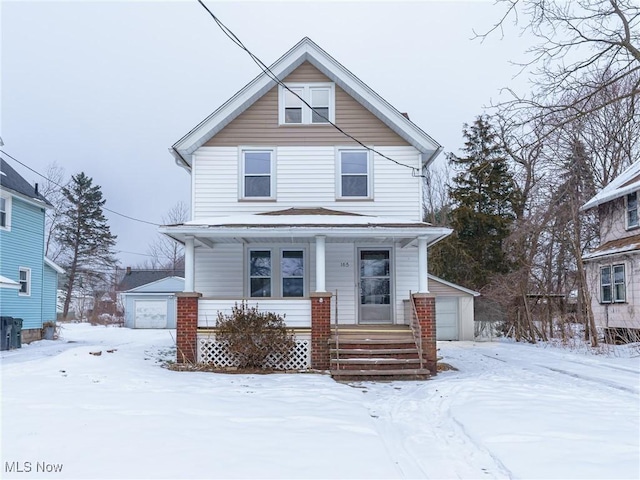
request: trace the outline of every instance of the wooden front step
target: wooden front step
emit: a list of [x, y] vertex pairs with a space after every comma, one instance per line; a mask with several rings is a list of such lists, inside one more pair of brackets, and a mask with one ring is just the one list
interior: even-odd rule
[[333, 336], [329, 339], [331, 372], [332, 376], [350, 380], [384, 378], [403, 378], [407, 379], [428, 378], [429, 374], [428, 369], [420, 368], [420, 360], [416, 344], [412, 332], [408, 326], [396, 325], [394, 326], [354, 326], [333, 328]]

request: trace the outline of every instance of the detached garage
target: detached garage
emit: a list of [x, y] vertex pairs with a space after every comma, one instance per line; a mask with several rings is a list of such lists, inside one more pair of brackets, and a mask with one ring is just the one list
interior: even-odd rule
[[166, 328], [171, 329], [176, 328], [176, 292], [184, 291], [184, 277], [167, 277], [157, 281], [142, 285], [122, 293], [125, 312], [125, 327], [132, 328], [148, 328], [161, 329]]
[[436, 340], [474, 340], [474, 297], [481, 295], [477, 292], [473, 291], [431, 275], [428, 275], [429, 292], [436, 295]]

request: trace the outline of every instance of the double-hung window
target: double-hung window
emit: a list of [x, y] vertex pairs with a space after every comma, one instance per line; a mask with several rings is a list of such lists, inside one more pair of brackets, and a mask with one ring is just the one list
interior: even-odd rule
[[271, 249], [261, 248], [249, 250], [249, 270], [248, 274], [249, 280], [249, 297], [305, 297], [305, 254], [303, 249]]
[[372, 198], [372, 177], [370, 156], [369, 151], [362, 149], [347, 149], [338, 151], [337, 181], [338, 198], [352, 199], [367, 199]]
[[638, 192], [634, 192], [627, 195], [626, 200], [626, 212], [627, 228], [634, 228], [640, 226], [639, 222], [638, 209]]
[[279, 86], [279, 123], [282, 125], [292, 125], [327, 124], [335, 121], [335, 89], [333, 83], [288, 83], [287, 87]]
[[621, 303], [626, 301], [626, 290], [625, 267], [623, 263], [618, 265], [614, 265], [601, 267], [600, 272], [601, 303]]
[[241, 156], [241, 198], [248, 199], [275, 199], [274, 151], [266, 149], [256, 150], [247, 149], [242, 151]]
[[0, 229], [10, 230], [11, 220], [11, 196], [0, 196]]
[[30, 268], [19, 267], [19, 280], [20, 288], [18, 294], [24, 296], [30, 296], [31, 272]]

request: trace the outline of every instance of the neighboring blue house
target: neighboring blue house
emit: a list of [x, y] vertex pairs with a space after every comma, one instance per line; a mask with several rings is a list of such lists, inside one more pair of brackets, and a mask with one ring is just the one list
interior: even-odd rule
[[56, 296], [59, 273], [63, 273], [62, 269], [44, 256], [45, 228], [45, 210], [52, 205], [32, 186], [1, 158], [0, 160], [0, 316], [9, 316], [23, 319], [22, 339], [25, 343], [42, 338], [42, 326], [45, 321], [56, 321]]

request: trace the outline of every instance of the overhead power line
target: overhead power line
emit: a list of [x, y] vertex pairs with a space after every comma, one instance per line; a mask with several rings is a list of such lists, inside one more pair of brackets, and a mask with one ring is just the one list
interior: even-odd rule
[[354, 141], [364, 148], [397, 165], [410, 169], [413, 177], [426, 177], [420, 174], [420, 169], [413, 166], [402, 163], [390, 157], [367, 145], [354, 136], [345, 131], [333, 122], [322, 113], [314, 108], [301, 96], [284, 83], [270, 68], [248, 49], [238, 37], [206, 6], [202, 0], [197, 0], [200, 5], [206, 10], [222, 31], [233, 43], [246, 52], [262, 71], [279, 85], [295, 96], [314, 113], [323, 119], [343, 135]]
[[[60, 188], [65, 188], [64, 186], [52, 180], [16, 158], [4, 151], [5, 150], [0, 149], [0, 152], [37, 175]], [[103, 210], [104, 210], [127, 219], [138, 222], [155, 226], [160, 226], [160, 224], [153, 222], [133, 217], [116, 211], [103, 206]]]

